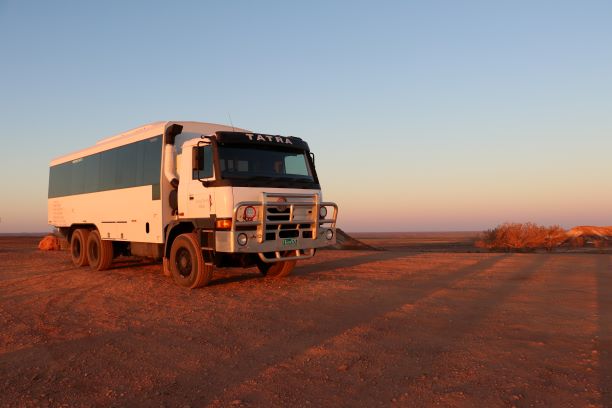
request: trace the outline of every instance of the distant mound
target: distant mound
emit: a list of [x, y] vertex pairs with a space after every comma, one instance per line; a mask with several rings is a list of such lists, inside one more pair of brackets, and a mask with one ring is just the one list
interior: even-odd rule
[[336, 244], [330, 248], [336, 249], [351, 250], [373, 250], [380, 251], [384, 249], [374, 247], [364, 243], [352, 237], [342, 230], [343, 229], [338, 228], [336, 230]]
[[601, 227], [595, 226], [577, 226], [568, 231], [567, 232], [568, 237], [597, 237], [605, 239], [612, 239], [612, 226]]
[[610, 246], [610, 242], [612, 242], [612, 227], [608, 226], [607, 227], [589, 226], [579, 226], [567, 231], [567, 244], [572, 247], [586, 247], [605, 248]]

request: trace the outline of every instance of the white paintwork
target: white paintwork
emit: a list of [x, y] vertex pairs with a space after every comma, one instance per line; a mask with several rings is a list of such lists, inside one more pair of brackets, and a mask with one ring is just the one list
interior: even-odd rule
[[[193, 178], [192, 172], [193, 150], [199, 140], [189, 140], [183, 143], [181, 149], [181, 153], [177, 155], [178, 173], [180, 180], [178, 192], [178, 199], [180, 211], [185, 217], [194, 218], [209, 218], [211, 214], [214, 214], [214, 207], [215, 195], [217, 188], [205, 188], [199, 180]], [[214, 179], [214, 174], [210, 180]]]
[[174, 180], [180, 180], [180, 176], [177, 172], [175, 159], [176, 153], [173, 145], [167, 144], [163, 146], [163, 159], [164, 164], [163, 169], [163, 173], [165, 177], [168, 182], [172, 182]]
[[[53, 198], [48, 199], [49, 224], [58, 227], [69, 227], [75, 224], [93, 224], [99, 229], [102, 239], [152, 243], [164, 243], [164, 229], [171, 221], [182, 219], [208, 218], [214, 213], [217, 218], [232, 218], [234, 208], [239, 202], [261, 201], [264, 192], [292, 195], [317, 194], [322, 202], [321, 191], [300, 189], [252, 187], [206, 187], [198, 180], [192, 180], [193, 148], [202, 140], [200, 136], [213, 134], [218, 131], [230, 131], [249, 132], [248, 130], [222, 125], [194, 122], [156, 122], [102, 140], [91, 147], [63, 156], [52, 161], [52, 166], [117, 147], [164, 134], [166, 128], [173, 124], [183, 125], [182, 133], [176, 137], [174, 146], [161, 146], [169, 152], [161, 155], [160, 200], [152, 200], [152, 186], [144, 186]], [[220, 231], [215, 236], [216, 250], [220, 252], [261, 252], [282, 251], [295, 248], [282, 247], [281, 240], [258, 243], [253, 233], [247, 246], [241, 247], [236, 246], [234, 233]], [[326, 240], [322, 228], [314, 238], [300, 238], [299, 249], [315, 248], [333, 244], [336, 240]], [[173, 214], [169, 204], [169, 194], [173, 189], [169, 181], [176, 178], [180, 181], [178, 191], [179, 214]], [[312, 208], [296, 207], [297, 218], [307, 220], [312, 216]], [[308, 201], [294, 196], [293, 202]], [[148, 222], [150, 232], [145, 231]], [[331, 228], [335, 228], [335, 219]]]
[[[163, 232], [166, 225], [178, 216], [173, 216], [168, 201], [168, 195], [172, 188], [166, 178], [160, 175], [160, 200], [152, 200], [151, 186], [144, 186], [61, 197], [48, 199], [48, 223], [56, 227], [69, 227], [74, 224], [94, 224], [98, 228], [103, 239], [156, 243], [163, 243], [164, 239]], [[218, 131], [236, 131], [247, 132], [248, 130], [218, 124], [194, 122], [169, 121], [152, 123], [99, 141], [95, 145], [52, 160], [50, 164], [52, 166], [134, 142], [162, 135], [167, 127], [173, 124], [183, 125], [183, 133], [176, 138], [176, 150], [182, 150], [182, 144], [190, 144], [189, 138], [197, 138], [201, 135], [211, 135]], [[190, 173], [183, 180], [191, 180], [191, 165], [185, 171]], [[210, 206], [201, 216], [209, 217], [211, 211]], [[161, 169], [164, 169], [164, 155], [162, 155]], [[146, 233], [146, 222], [149, 222], [149, 234]]]
[[[48, 199], [49, 223], [57, 227], [68, 227], [74, 224], [93, 224], [97, 226], [103, 239], [108, 239], [139, 242], [163, 243], [163, 208], [161, 200], [152, 200], [152, 189], [150, 185], [117, 190], [113, 190]], [[149, 222], [149, 234], [146, 233], [146, 222]]]
[[57, 158], [51, 161], [50, 165], [52, 166], [63, 163], [96, 153], [155, 136], [162, 135], [167, 127], [172, 124], [178, 124], [183, 126], [183, 134], [188, 133], [195, 135], [211, 135], [218, 131], [228, 131], [249, 132], [249, 130], [218, 124], [195, 122], [170, 121], [166, 122], [157, 122], [142, 126], [98, 141], [94, 146], [71, 153]]

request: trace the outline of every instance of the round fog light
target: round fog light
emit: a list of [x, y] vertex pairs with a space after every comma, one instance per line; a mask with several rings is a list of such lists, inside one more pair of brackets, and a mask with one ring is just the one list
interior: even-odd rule
[[242, 246], [246, 245], [248, 240], [247, 235], [244, 233], [242, 233], [238, 235], [237, 240], [238, 244]]
[[319, 215], [321, 219], [325, 219], [325, 218], [327, 215], [327, 208], [325, 207], [320, 207], [319, 211]]
[[330, 229], [329, 229], [325, 232], [325, 236], [327, 240], [331, 240], [332, 239], [334, 234], [332, 230]]

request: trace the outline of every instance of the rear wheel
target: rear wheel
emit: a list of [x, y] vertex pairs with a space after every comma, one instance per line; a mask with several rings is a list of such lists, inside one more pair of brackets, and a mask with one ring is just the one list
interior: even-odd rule
[[112, 242], [107, 240], [102, 240], [98, 231], [94, 230], [89, 235], [87, 242], [87, 256], [89, 264], [92, 269], [101, 271], [109, 268], [112, 262], [113, 256], [113, 249]]
[[75, 266], [80, 267], [88, 265], [87, 250], [86, 250], [89, 231], [85, 229], [76, 229], [72, 234], [70, 245], [71, 258]]
[[169, 263], [169, 268], [174, 281], [179, 285], [184, 287], [195, 288], [203, 286], [209, 283], [212, 277], [213, 267], [205, 264], [202, 253], [196, 234], [192, 233], [186, 233], [178, 236], [172, 244]]

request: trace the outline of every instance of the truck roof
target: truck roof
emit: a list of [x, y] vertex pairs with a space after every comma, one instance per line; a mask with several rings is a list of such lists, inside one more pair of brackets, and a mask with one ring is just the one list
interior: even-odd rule
[[227, 131], [250, 132], [247, 130], [226, 125], [210, 123], [189, 121], [161, 121], [151, 123], [105, 138], [100, 140], [93, 146], [70, 153], [53, 159], [50, 164], [52, 166], [73, 160], [103, 151], [163, 134], [166, 127], [171, 124], [178, 124], [183, 126], [183, 133], [194, 133], [207, 135], [211, 135], [218, 131]]

